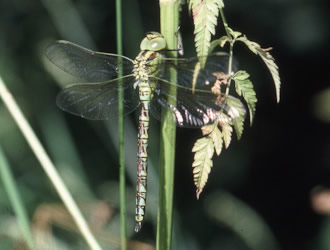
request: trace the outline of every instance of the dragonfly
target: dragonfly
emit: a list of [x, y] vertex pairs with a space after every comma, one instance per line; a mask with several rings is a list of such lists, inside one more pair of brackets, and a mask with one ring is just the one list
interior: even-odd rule
[[[227, 104], [226, 100], [234, 97], [210, 90], [218, 82], [217, 75], [228, 71], [228, 54], [218, 53], [209, 55], [204, 68], [200, 67], [199, 58], [172, 58], [166, 57], [166, 41], [162, 34], [155, 32], [148, 32], [140, 45], [140, 52], [134, 60], [121, 55], [93, 51], [67, 41], [61, 40], [52, 42], [46, 49], [46, 57], [63, 71], [87, 81], [82, 83], [70, 85], [61, 90], [56, 99], [57, 106], [64, 111], [91, 120], [105, 120], [118, 117], [118, 95], [120, 91], [123, 95], [124, 114], [129, 114], [140, 106], [140, 113], [138, 121], [138, 137], [136, 201], [135, 218], [136, 222], [135, 231], [140, 231], [145, 213], [147, 190], [148, 145], [150, 113], [157, 119], [161, 120], [161, 114], [163, 107], [171, 112], [171, 121], [179, 127], [198, 128], [212, 123], [219, 119], [221, 113], [225, 112], [233, 119], [237, 114]], [[177, 81], [173, 82], [169, 76], [169, 70], [175, 70], [177, 74]], [[169, 90], [175, 86], [177, 95], [173, 96]], [[118, 78], [119, 67], [123, 68], [123, 76]]]

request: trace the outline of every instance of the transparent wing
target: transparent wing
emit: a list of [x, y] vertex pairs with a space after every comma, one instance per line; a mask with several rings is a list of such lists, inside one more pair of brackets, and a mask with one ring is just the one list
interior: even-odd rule
[[111, 54], [92, 51], [67, 41], [60, 40], [51, 43], [47, 48], [45, 53], [48, 59], [62, 70], [72, 75], [88, 81], [89, 82], [103, 82], [118, 78], [118, 58], [122, 58], [122, 64], [124, 75], [130, 74], [132, 72], [133, 68], [132, 60], [126, 57], [114, 54]]
[[[185, 59], [175, 58], [164, 58], [160, 64], [155, 67], [157, 69], [154, 74], [158, 77], [163, 79], [169, 81], [169, 70], [174, 69], [177, 73], [177, 82], [172, 84], [174, 84], [185, 87], [192, 88], [193, 81], [195, 84], [195, 89], [206, 90], [210, 90], [210, 85], [215, 82], [216, 78], [214, 74], [219, 73], [223, 73], [227, 74], [228, 72], [229, 55], [227, 53], [220, 52], [208, 55], [205, 67], [201, 70], [198, 57], [189, 58]], [[232, 72], [236, 71], [238, 67], [237, 62], [234, 60], [232, 67]]]
[[124, 113], [127, 114], [135, 110], [140, 103], [137, 91], [132, 86], [135, 78], [131, 75], [123, 78], [101, 83], [95, 83], [73, 84], [63, 89], [58, 95], [56, 101], [57, 105], [63, 110], [72, 114], [91, 120], [106, 120], [118, 114], [118, 101], [119, 81], [123, 80], [124, 108]]
[[[230, 111], [230, 107], [224, 102], [225, 98], [235, 98], [230, 96], [225, 97], [224, 95], [216, 96], [211, 91], [196, 90], [192, 94], [192, 89], [180, 86], [177, 86], [177, 98], [169, 94], [168, 90], [171, 84], [167, 81], [154, 78], [155, 83], [157, 81], [152, 101], [150, 107], [151, 114], [157, 119], [160, 119], [162, 107], [169, 109], [173, 114], [172, 118], [176, 125], [180, 127], [198, 128], [214, 122], [218, 117], [220, 111], [227, 113]], [[176, 107], [170, 103], [176, 103]]]

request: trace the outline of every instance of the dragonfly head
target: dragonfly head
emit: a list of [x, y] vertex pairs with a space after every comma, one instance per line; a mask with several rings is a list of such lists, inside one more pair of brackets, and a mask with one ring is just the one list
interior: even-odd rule
[[143, 51], [147, 50], [152, 51], [158, 51], [162, 50], [166, 48], [166, 43], [165, 39], [162, 34], [161, 34], [157, 32], [148, 32], [146, 35], [146, 36], [142, 41], [140, 45], [140, 49]]

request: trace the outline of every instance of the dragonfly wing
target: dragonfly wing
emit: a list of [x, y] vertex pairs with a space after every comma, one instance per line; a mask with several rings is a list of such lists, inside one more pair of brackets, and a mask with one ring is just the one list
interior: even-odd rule
[[[172, 113], [173, 122], [180, 127], [198, 128], [212, 123], [218, 118], [220, 110], [226, 113], [230, 112], [230, 107], [224, 102], [225, 98], [235, 98], [230, 96], [225, 97], [224, 95], [217, 96], [208, 91], [196, 90], [193, 94], [191, 89], [180, 86], [177, 86], [177, 96], [175, 97], [169, 94], [168, 89], [171, 84], [167, 81], [158, 79], [157, 84], [157, 88], [155, 88], [154, 95], [150, 108], [151, 112], [156, 119], [160, 119], [162, 107], [169, 109]], [[171, 104], [176, 102], [176, 106]]]
[[[219, 53], [214, 53], [208, 56], [206, 62], [205, 67], [201, 69], [200, 66], [198, 57], [190, 58], [186, 59], [174, 58], [165, 58], [162, 63], [167, 66], [159, 67], [164, 70], [158, 75], [168, 81], [169, 74], [167, 72], [163, 72], [166, 67], [167, 70], [172, 68], [176, 70], [178, 76], [176, 85], [192, 88], [194, 82], [195, 84], [194, 88], [204, 90], [210, 90], [210, 85], [216, 81], [216, 73], [228, 73], [228, 68], [229, 56], [227, 53], [217, 52]], [[237, 64], [234, 59], [232, 70], [234, 73], [237, 69]]]
[[125, 75], [132, 73], [133, 67], [132, 60], [126, 57], [118, 55], [92, 51], [70, 42], [61, 40], [52, 42], [47, 48], [45, 53], [48, 59], [62, 70], [72, 75], [88, 81], [89, 82], [103, 82], [118, 78], [118, 58], [122, 59], [121, 65], [123, 68]]
[[124, 87], [122, 88], [124, 96], [124, 113], [127, 114], [135, 110], [138, 106], [140, 102], [138, 96], [137, 90], [134, 89], [132, 85], [135, 79], [133, 76], [127, 76], [120, 79], [116, 79], [111, 81], [100, 83], [93, 83], [73, 84], [63, 89], [58, 95], [56, 101], [57, 105], [63, 110], [72, 114], [91, 120], [106, 120], [118, 114], [118, 103], [119, 81], [121, 80]]

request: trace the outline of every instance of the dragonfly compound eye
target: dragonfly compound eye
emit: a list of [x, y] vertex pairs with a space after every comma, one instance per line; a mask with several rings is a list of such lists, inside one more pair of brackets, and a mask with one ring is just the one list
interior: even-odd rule
[[158, 51], [162, 50], [166, 48], [166, 43], [165, 39], [160, 33], [156, 32], [151, 32], [147, 34], [147, 35], [142, 41], [140, 45], [140, 49], [143, 51], [149, 50], [150, 51]]

